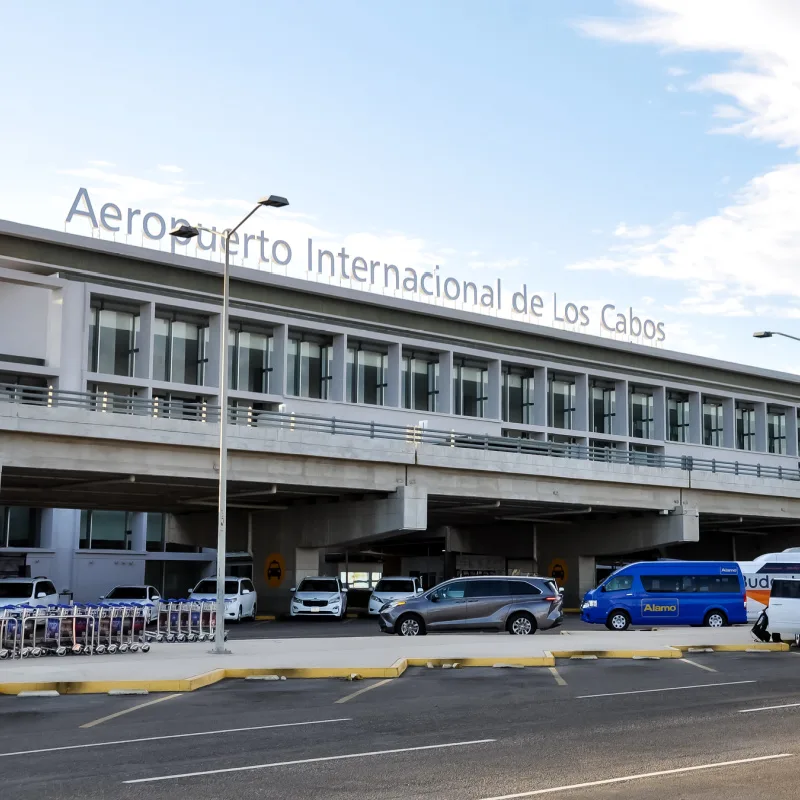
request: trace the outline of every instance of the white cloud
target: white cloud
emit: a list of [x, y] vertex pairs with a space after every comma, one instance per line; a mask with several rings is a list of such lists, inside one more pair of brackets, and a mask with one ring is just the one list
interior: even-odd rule
[[688, 74], [688, 70], [680, 67], [672, 66], [667, 68], [667, 74], [672, 77], [680, 77], [684, 76]]
[[90, 160], [88, 163], [93, 166], [98, 167], [113, 167], [116, 165], [111, 162], [106, 161], [102, 160]]
[[500, 271], [522, 266], [527, 262], [524, 258], [516, 257], [517, 258], [489, 260], [476, 260], [468, 262], [468, 266], [472, 269], [482, 269], [496, 271]]
[[627, 239], [634, 239], [647, 238], [653, 233], [653, 229], [647, 225], [642, 225], [628, 226], [625, 222], [621, 222], [614, 231], [614, 236]]
[[174, 165], [158, 165], [158, 169], [161, 171], [171, 173], [180, 173], [184, 171], [181, 167]]
[[666, 85], [665, 90], [669, 93], [674, 93], [678, 92], [678, 89], [676, 85], [672, 83]]

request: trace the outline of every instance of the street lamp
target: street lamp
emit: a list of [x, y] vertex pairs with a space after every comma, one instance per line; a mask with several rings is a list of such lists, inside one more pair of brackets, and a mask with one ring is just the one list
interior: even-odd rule
[[[260, 199], [256, 205], [234, 228], [225, 230], [219, 233], [224, 242], [223, 296], [219, 364], [220, 431], [219, 442], [219, 487], [218, 510], [216, 623], [214, 648], [212, 652], [218, 654], [226, 653], [224, 630], [226, 554], [227, 466], [227, 408], [228, 386], [227, 363], [228, 346], [229, 272], [230, 240], [235, 232], [261, 207], [283, 208], [290, 203], [285, 197], [272, 195]], [[214, 234], [218, 232], [200, 226], [181, 225], [170, 231], [170, 235], [183, 239], [194, 238], [204, 231]]]
[[755, 332], [752, 334], [754, 338], [763, 339], [771, 338], [774, 336], [782, 336], [786, 338], [792, 339], [796, 341], [800, 341], [800, 337], [798, 337], [788, 334], [776, 331], [763, 331], [759, 332]]

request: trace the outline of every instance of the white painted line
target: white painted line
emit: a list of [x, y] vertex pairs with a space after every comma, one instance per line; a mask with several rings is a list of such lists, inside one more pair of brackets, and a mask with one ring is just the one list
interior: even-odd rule
[[297, 722], [208, 731], [158, 736], [133, 739], [91, 743], [30, 750], [0, 753], [0, 757], [4, 757], [35, 754], [89, 748], [122, 745], [136, 743], [204, 736], [280, 728], [352, 721], [352, 718], [341, 718], [315, 721]]
[[362, 694], [371, 690], [390, 683], [395, 679], [389, 678], [377, 682], [361, 689], [335, 701], [335, 704], [342, 704]]
[[683, 657], [676, 660], [693, 666], [706, 671], [715, 673], [718, 671], [713, 668], [699, 663], [690, 659]]
[[636, 774], [621, 777], [548, 788], [485, 798], [481, 800], [514, 800], [521, 798], [593, 787], [628, 782], [632, 781], [669, 775], [674, 775], [719, 768], [792, 757], [793, 754], [780, 754], [729, 761]]
[[561, 676], [556, 667], [549, 667], [548, 669], [553, 676], [558, 686], [567, 686], [567, 681]]
[[129, 708], [89, 722], [79, 727], [83, 729], [94, 727], [105, 722], [127, 714], [137, 710], [181, 696], [181, 694], [171, 694], [143, 703], [133, 706]]
[[718, 687], [756, 683], [756, 680], [745, 680], [741, 681], [727, 682], [698, 685], [694, 685], [643, 690], [630, 691], [579, 696], [575, 699], [584, 699], [606, 697], [626, 695], [633, 695], [671, 691]]
[[800, 703], [794, 703], [792, 704], [788, 704], [771, 706], [767, 707], [755, 708], [741, 710], [737, 713], [748, 713], [780, 709], [789, 708], [795, 708], [800, 707]]
[[273, 767], [288, 766], [368, 757], [384, 755], [461, 747], [496, 742], [494, 738], [432, 745], [391, 749], [322, 757], [311, 758], [269, 763], [239, 767], [235, 767], [138, 779], [123, 781], [124, 784], [134, 784], [172, 780], [210, 775], [259, 770]]
[[36, 691], [21, 691], [15, 696], [26, 698], [57, 697], [61, 694], [55, 690], [38, 690]]

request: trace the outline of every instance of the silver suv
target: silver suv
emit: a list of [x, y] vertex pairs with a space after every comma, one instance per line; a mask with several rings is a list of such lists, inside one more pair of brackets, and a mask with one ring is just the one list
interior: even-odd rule
[[391, 602], [380, 610], [380, 624], [382, 632], [410, 636], [423, 635], [430, 631], [505, 630], [514, 635], [527, 635], [559, 625], [563, 621], [562, 597], [557, 585], [552, 579], [536, 577], [485, 576], [454, 579], [443, 583], [419, 596]]

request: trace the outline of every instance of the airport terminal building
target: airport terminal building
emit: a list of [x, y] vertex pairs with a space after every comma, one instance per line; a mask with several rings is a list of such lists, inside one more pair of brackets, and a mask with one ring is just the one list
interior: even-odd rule
[[798, 438], [800, 377], [237, 267], [232, 268], [230, 330], [221, 330], [221, 268], [214, 262], [0, 221], [0, 574], [46, 575], [79, 600], [95, 599], [117, 582], [152, 583], [169, 596], [182, 595], [200, 576], [212, 573], [215, 556], [219, 354], [226, 340], [229, 357], [229, 572], [254, 576], [261, 610], [285, 611], [290, 587], [307, 573], [343, 574], [350, 583], [373, 584], [381, 574], [418, 574], [426, 586], [458, 574], [550, 571], [567, 585], [568, 606], [596, 581], [598, 567], [658, 556], [744, 558], [798, 544], [800, 509]]

